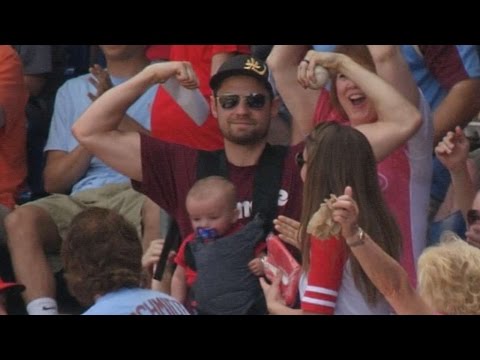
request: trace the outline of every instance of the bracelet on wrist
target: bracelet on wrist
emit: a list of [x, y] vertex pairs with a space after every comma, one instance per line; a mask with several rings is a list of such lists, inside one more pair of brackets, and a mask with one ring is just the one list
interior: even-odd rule
[[356, 234], [357, 240], [353, 241], [350, 242], [346, 240], [346, 244], [350, 247], [354, 247], [362, 245], [365, 243], [364, 236], [365, 238], [365, 233], [363, 229], [362, 228], [358, 226], [357, 228], [357, 232]]

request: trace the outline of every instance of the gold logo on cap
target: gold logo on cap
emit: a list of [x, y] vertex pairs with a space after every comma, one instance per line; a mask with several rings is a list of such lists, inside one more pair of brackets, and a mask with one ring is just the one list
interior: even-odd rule
[[244, 69], [249, 70], [251, 70], [262, 76], [266, 73], [267, 69], [267, 68], [264, 64], [263, 66], [257, 61], [253, 58], [250, 58], [246, 60], [244, 67]]

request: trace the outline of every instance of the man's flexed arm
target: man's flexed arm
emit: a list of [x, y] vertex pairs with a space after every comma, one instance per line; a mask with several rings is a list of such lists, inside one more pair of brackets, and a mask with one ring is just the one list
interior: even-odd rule
[[189, 62], [165, 62], [153, 64], [148, 66], [138, 74], [124, 83], [113, 88], [104, 94], [92, 104], [72, 127], [72, 131], [77, 140], [89, 151], [113, 168], [134, 180], [142, 181], [142, 172], [140, 146], [140, 135], [135, 132], [124, 132], [117, 130], [118, 126], [127, 110], [150, 86], [166, 81], [170, 77], [175, 76], [182, 86], [191, 89], [198, 87], [197, 78]]

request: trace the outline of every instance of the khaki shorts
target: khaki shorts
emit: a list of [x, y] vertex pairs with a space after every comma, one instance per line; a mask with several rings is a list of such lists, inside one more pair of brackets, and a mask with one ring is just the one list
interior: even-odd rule
[[[47, 211], [57, 226], [60, 235], [63, 240], [66, 236], [71, 222], [74, 217], [81, 212], [86, 209], [93, 206], [115, 210], [133, 224], [137, 230], [140, 240], [142, 227], [141, 218], [141, 212], [146, 197], [132, 189], [130, 184], [112, 184], [96, 189], [91, 189], [76, 193], [72, 196], [60, 194], [54, 194], [38, 200], [24, 204], [21, 206], [32, 205], [37, 206]], [[60, 261], [58, 254], [46, 254], [54, 272], [60, 271], [61, 267]]]
[[97, 189], [91, 189], [79, 192], [72, 196], [60, 194], [54, 194], [38, 200], [23, 205], [32, 205], [37, 206], [47, 211], [57, 226], [60, 236], [64, 239], [67, 233], [70, 223], [75, 216], [84, 210], [90, 207], [98, 207], [111, 209], [116, 211], [123, 216], [135, 226], [140, 238], [141, 236], [141, 212], [146, 197], [131, 188], [130, 184], [114, 184], [112, 185], [106, 185]]

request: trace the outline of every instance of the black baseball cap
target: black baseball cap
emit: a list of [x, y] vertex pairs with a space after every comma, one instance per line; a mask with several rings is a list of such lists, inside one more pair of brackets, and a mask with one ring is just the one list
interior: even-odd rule
[[269, 79], [269, 70], [267, 64], [263, 61], [252, 56], [243, 54], [234, 56], [225, 61], [218, 70], [216, 74], [210, 79], [210, 87], [215, 93], [224, 80], [229, 77], [239, 75], [250, 76], [255, 78], [262, 82], [273, 98], [273, 89]]

